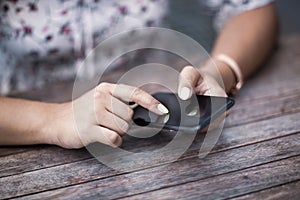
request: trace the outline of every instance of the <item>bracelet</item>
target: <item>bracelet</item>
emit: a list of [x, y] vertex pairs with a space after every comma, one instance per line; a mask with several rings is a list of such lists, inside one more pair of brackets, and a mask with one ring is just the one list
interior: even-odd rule
[[243, 77], [240, 69], [238, 64], [237, 64], [235, 60], [234, 60], [230, 57], [224, 54], [220, 54], [216, 56], [215, 59], [222, 62], [226, 64], [230, 67], [234, 74], [237, 82], [236, 83], [230, 91], [230, 93], [234, 96], [236, 95], [239, 90], [240, 90], [243, 85]]

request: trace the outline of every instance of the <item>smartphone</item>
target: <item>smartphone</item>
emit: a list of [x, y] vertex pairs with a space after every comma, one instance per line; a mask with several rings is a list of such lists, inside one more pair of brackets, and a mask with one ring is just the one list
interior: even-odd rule
[[220, 97], [197, 95], [192, 96], [189, 100], [181, 100], [178, 96], [178, 94], [172, 93], [162, 92], [153, 94], [153, 97], [165, 105], [168, 109], [169, 113], [161, 116], [154, 113], [141, 106], [134, 107], [134, 112], [133, 121], [135, 125], [140, 126], [145, 126], [169, 130], [192, 132], [200, 130], [207, 126], [207, 125], [233, 106], [235, 102], [234, 99], [227, 97]]

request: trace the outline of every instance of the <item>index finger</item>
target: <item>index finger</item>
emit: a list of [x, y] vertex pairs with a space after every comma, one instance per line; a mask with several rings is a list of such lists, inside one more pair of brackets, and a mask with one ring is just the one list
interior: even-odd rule
[[169, 112], [167, 108], [161, 103], [156, 99], [148, 93], [141, 89], [136, 87], [122, 84], [118, 84], [120, 85], [115, 85], [115, 86], [111, 91], [112, 95], [124, 101], [129, 102], [134, 102], [155, 113], [159, 115], [167, 114]]

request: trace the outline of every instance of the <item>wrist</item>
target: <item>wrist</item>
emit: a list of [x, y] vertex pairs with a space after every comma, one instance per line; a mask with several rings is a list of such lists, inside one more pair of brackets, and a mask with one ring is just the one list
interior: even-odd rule
[[59, 145], [60, 143], [59, 138], [59, 134], [64, 134], [64, 132], [66, 132], [64, 124], [68, 122], [67, 118], [71, 117], [72, 109], [72, 105], [69, 103], [64, 103], [62, 104], [48, 104], [45, 109], [46, 109], [46, 115], [44, 119], [43, 118], [43, 123], [44, 125], [42, 129], [42, 135], [44, 135], [44, 143], [49, 144], [55, 145]]
[[212, 62], [213, 61], [209, 61], [199, 69], [200, 73], [204, 74], [208, 74], [213, 77], [226, 92], [227, 93], [231, 92], [230, 91], [233, 87], [236, 82], [236, 79], [234, 74], [231, 69], [226, 63], [218, 61], [219, 60], [215, 60]]

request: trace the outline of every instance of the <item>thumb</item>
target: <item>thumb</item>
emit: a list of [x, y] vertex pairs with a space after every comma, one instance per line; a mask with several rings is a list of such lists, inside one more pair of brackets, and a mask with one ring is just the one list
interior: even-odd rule
[[81, 138], [82, 139], [85, 146], [92, 143], [97, 142], [105, 144], [113, 147], [117, 147], [121, 145], [122, 143], [122, 139], [120, 135], [113, 131], [107, 128], [99, 126], [93, 126], [83, 133], [79, 133]]
[[183, 99], [181, 100], [186, 100], [190, 98], [192, 96], [192, 92], [196, 86], [199, 80], [202, 78], [199, 71], [194, 67], [192, 66], [188, 66], [184, 67], [180, 74], [179, 78], [178, 93], [179, 98]]

